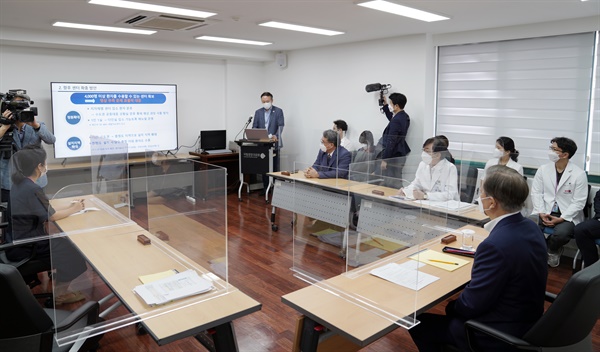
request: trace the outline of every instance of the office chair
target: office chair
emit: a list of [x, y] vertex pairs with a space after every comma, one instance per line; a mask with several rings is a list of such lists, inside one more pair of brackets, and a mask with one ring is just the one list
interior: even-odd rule
[[474, 333], [483, 334], [496, 339], [519, 350], [536, 351], [551, 351], [556, 352], [575, 351], [579, 352], [592, 351], [591, 332], [600, 314], [600, 304], [597, 303], [600, 296], [600, 260], [591, 266], [573, 275], [558, 295], [546, 292], [546, 300], [553, 302], [546, 312], [524, 336], [520, 338], [504, 333], [475, 320], [470, 320], [465, 323], [468, 342], [472, 351], [481, 351], [474, 340]]
[[[0, 264], [0, 309], [4, 317], [0, 320], [0, 351], [82, 351], [95, 350], [102, 335], [95, 336], [85, 340], [77, 341], [71, 346], [58, 346], [55, 341], [54, 336], [55, 331], [59, 332], [80, 329], [98, 322], [99, 304], [91, 301], [85, 303], [73, 312], [59, 310], [43, 309], [35, 299], [16, 268], [5, 264]], [[52, 321], [55, 313], [57, 322]]]
[[475, 193], [477, 187], [478, 177], [478, 171], [475, 166], [471, 166], [467, 163], [461, 163], [457, 169], [459, 178], [459, 182], [460, 190], [459, 190], [461, 202], [472, 203]]
[[[16, 267], [19, 271], [24, 280], [31, 289], [41, 284], [37, 274], [41, 272], [49, 272], [52, 270], [48, 260], [42, 260], [38, 258], [37, 251], [38, 243], [16, 243], [13, 242], [0, 245], [0, 264], [7, 264]], [[17, 220], [21, 230], [26, 231], [32, 231], [37, 228], [39, 220], [38, 216], [30, 215], [22, 215], [13, 220]], [[32, 251], [27, 258], [17, 261], [12, 261], [8, 259], [7, 254], [8, 251], [26, 247]], [[41, 298], [45, 297], [47, 298], [53, 296], [50, 294], [40, 294], [36, 297]]]

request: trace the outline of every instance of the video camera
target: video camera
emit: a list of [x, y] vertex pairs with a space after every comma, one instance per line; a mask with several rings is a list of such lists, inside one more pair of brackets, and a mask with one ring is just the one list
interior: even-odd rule
[[373, 92], [378, 91], [380, 92], [379, 105], [381, 107], [383, 107], [384, 103], [383, 96], [388, 93], [388, 89], [392, 87], [391, 84], [372, 83], [374, 84], [367, 84], [365, 88], [366, 92]]
[[[22, 89], [13, 89], [4, 94], [0, 92], [0, 113], [4, 113], [4, 111], [8, 110], [12, 112], [12, 119], [0, 117], [0, 124], [9, 125], [13, 124], [18, 121], [25, 122], [33, 122], [38, 114], [37, 107], [31, 107], [34, 103], [27, 94], [26, 90]], [[15, 98], [22, 98], [19, 100], [15, 100]]]

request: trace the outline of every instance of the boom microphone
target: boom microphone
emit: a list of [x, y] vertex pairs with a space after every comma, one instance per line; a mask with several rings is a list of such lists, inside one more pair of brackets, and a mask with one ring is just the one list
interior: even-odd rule
[[372, 84], [367, 84], [365, 88], [366, 92], [371, 92], [387, 90], [387, 89], [391, 88], [391, 85], [389, 84], [374, 83]]

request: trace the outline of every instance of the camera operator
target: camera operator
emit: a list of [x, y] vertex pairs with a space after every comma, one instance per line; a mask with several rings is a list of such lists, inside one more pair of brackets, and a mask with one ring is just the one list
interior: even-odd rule
[[389, 106], [386, 98], [382, 93], [383, 105], [381, 109], [389, 121], [377, 146], [378, 149], [382, 149], [382, 154], [381, 171], [382, 175], [391, 178], [386, 181], [388, 187], [401, 187], [400, 181], [402, 178], [402, 170], [405, 162], [405, 158], [411, 151], [406, 141], [407, 134], [410, 124], [410, 117], [404, 110], [407, 100], [406, 96], [400, 93], [392, 93], [389, 97]]
[[[49, 131], [43, 122], [38, 122], [33, 116], [32, 121], [24, 122], [19, 119], [19, 111], [12, 111], [8, 108], [2, 112], [2, 118], [0, 126], [0, 143], [7, 147], [11, 148], [11, 151], [4, 151], [1, 156], [0, 161], [1, 200], [8, 202], [10, 195], [11, 182], [10, 177], [10, 169], [9, 162], [12, 154], [28, 145], [33, 145], [41, 147], [42, 141], [48, 144], [54, 144], [56, 140], [55, 136]], [[24, 90], [15, 90], [8, 105], [20, 102], [26, 102], [23, 105], [29, 106], [31, 100]], [[36, 183], [42, 188], [46, 186], [48, 182], [45, 173]]]

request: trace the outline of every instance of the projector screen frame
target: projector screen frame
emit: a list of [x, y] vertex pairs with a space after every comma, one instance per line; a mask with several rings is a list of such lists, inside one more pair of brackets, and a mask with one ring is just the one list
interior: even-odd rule
[[[54, 148], [54, 159], [64, 159], [91, 156], [90, 137], [94, 135], [119, 141], [125, 140], [128, 144], [128, 154], [141, 154], [148, 150], [165, 151], [175, 150], [179, 147], [178, 134], [179, 119], [178, 114], [178, 105], [177, 84], [171, 83], [122, 83], [51, 81], [50, 81], [52, 121], [53, 132], [57, 139]], [[88, 133], [87, 137], [82, 137], [80, 141], [82, 150], [73, 152], [66, 144], [73, 133], [69, 133], [67, 124], [63, 121], [58, 123], [61, 117], [70, 118], [65, 115], [65, 111], [76, 105], [73, 101], [75, 93], [79, 94], [110, 93], [148, 93], [155, 97], [155, 93], [164, 97], [164, 101], [160, 103], [153, 102], [141, 103], [113, 102], [101, 103], [78, 103], [78, 107], [88, 106], [103, 107], [124, 107], [129, 106], [134, 107], [140, 103], [137, 111], [160, 104], [165, 107], [169, 121], [153, 122], [157, 115], [152, 115], [152, 121], [135, 121], [123, 122], [123, 126], [110, 126], [106, 125], [101, 127], [106, 130], [116, 130], [123, 134], [129, 134], [150, 128], [155, 130], [146, 132], [166, 133], [166, 135], [157, 137], [160, 144], [149, 147], [132, 144], [125, 138], [111, 138], [101, 133], [91, 133], [100, 130], [89, 125], [82, 127], [83, 131]], [[66, 106], [64, 99], [62, 102], [63, 106], [58, 106], [60, 99], [59, 87], [64, 85], [73, 86], [80, 89], [67, 89], [69, 100]], [[84, 90], [80, 87], [96, 87], [96, 90]], [[79, 117], [81, 121], [88, 118], [87, 114]], [[149, 141], [153, 136], [147, 136]], [[150, 113], [156, 114], [159, 110]], [[161, 127], [152, 127], [153, 124]]]

